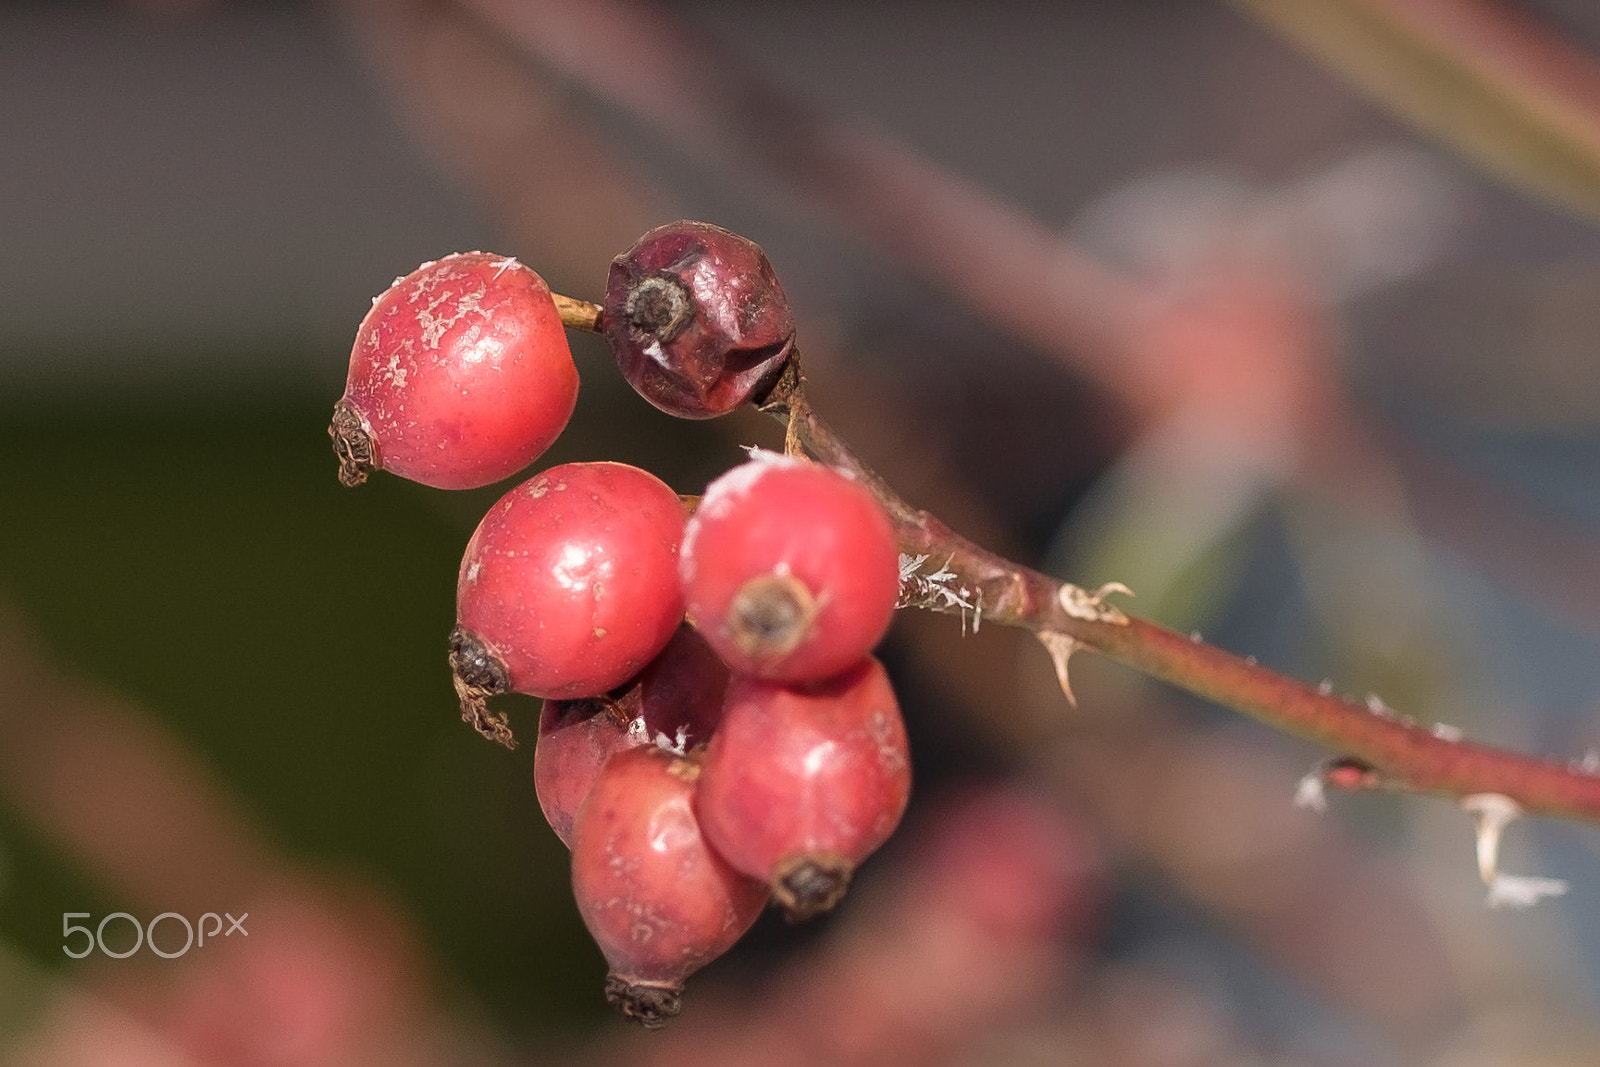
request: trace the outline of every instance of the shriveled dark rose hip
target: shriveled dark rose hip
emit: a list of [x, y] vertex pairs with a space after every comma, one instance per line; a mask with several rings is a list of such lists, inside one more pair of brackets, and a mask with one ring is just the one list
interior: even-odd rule
[[711, 224], [684, 220], [653, 229], [611, 263], [603, 315], [604, 331], [622, 374], [639, 393], [661, 410], [683, 418], [709, 418], [727, 413], [773, 384], [792, 350], [795, 326], [789, 303], [763, 251], [752, 241]]

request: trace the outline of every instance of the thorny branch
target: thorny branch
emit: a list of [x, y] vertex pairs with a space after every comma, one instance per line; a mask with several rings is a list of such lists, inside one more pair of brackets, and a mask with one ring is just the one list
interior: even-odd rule
[[[1454, 728], [1421, 724], [1390, 709], [1375, 697], [1357, 702], [1336, 694], [1328, 683], [1313, 687], [1188, 636], [1132, 616], [1104, 601], [1108, 594], [1129, 592], [1115, 582], [1093, 592], [1015, 563], [959, 535], [933, 515], [910, 504], [859, 458], [808, 403], [797, 349], [779, 379], [756, 406], [785, 422], [788, 435], [816, 459], [848, 473], [878, 497], [896, 529], [902, 561], [902, 605], [1027, 629], [1036, 635], [1052, 657], [1067, 696], [1067, 661], [1077, 649], [1093, 652], [1280, 729], [1334, 749], [1342, 758], [1329, 766], [1362, 768], [1363, 774], [1324, 774], [1320, 784], [1352, 789], [1383, 788], [1448, 797], [1469, 806], [1483, 795], [1503, 797], [1519, 815], [1547, 815], [1600, 823], [1600, 768], [1592, 761], [1569, 763], [1535, 758], [1464, 740]], [[567, 321], [582, 322], [589, 316], [574, 314]], [[583, 303], [562, 297], [565, 306]]]

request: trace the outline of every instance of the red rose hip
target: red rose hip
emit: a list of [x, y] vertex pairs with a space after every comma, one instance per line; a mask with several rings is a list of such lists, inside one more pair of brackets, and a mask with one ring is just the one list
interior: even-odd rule
[[775, 680], [796, 682], [823, 679], [848, 667], [869, 653], [889, 627], [899, 592], [898, 552], [893, 529], [881, 506], [868, 491], [830, 467], [762, 451], [710, 484], [686, 531], [680, 565], [689, 617], [734, 671]]
[[683, 418], [710, 418], [727, 413], [774, 383], [793, 347], [795, 324], [786, 296], [760, 247], [747, 239], [711, 224], [684, 220], [653, 229], [611, 264], [604, 305], [604, 330], [621, 372], [637, 391], [658, 408]]
[[521, 470], [545, 451], [565, 426], [575, 406], [578, 378], [560, 318], [548, 287], [538, 275], [512, 258], [476, 252], [451, 255], [418, 268], [378, 297], [360, 325], [351, 354], [346, 391], [336, 406], [330, 430], [344, 485], [357, 485], [378, 468], [439, 489], [466, 489], [490, 484]]
[[573, 823], [572, 862], [573, 891], [581, 916], [611, 967], [606, 983], [606, 998], [627, 1015], [653, 1029], [680, 1012], [683, 979], [730, 948], [760, 914], [768, 897], [766, 886], [735, 871], [707, 846], [694, 815], [693, 800], [699, 770], [694, 762], [650, 745], [618, 753], [605, 765]]
[[534, 762], [535, 790], [545, 817], [562, 842], [570, 847], [572, 819], [606, 761], [616, 752], [651, 743], [681, 754], [706, 743], [720, 718], [729, 672], [694, 629], [683, 624], [660, 654], [618, 694], [572, 700], [547, 700], [542, 708]]
[[684, 519], [677, 494], [648, 472], [617, 462], [567, 464], [546, 470], [504, 495], [481, 521], [464, 554], [458, 578], [456, 630], [451, 635], [451, 663], [465, 718], [488, 736], [509, 744], [510, 734], [502, 718], [488, 715], [483, 700], [494, 693], [514, 691], [557, 700], [601, 695], [633, 677], [665, 647], [682, 618], [682, 598], [674, 578]]
[[843, 674], [823, 682], [790, 687], [751, 678], [736, 678], [729, 690], [722, 719], [704, 757], [696, 810], [703, 832], [719, 854], [740, 871], [768, 882], [791, 919], [802, 919], [831, 908], [843, 896], [856, 867], [894, 832], [909, 799], [911, 771], [906, 733], [889, 680], [876, 660], [869, 658]]

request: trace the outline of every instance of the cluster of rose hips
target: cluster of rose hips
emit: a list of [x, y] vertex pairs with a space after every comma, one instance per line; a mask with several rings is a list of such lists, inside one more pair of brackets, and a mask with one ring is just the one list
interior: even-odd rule
[[[800, 457], [760, 452], [712, 482], [695, 505], [643, 469], [610, 462], [572, 463], [545, 470], [503, 495], [478, 525], [461, 560], [450, 662], [465, 718], [489, 737], [511, 744], [509, 725], [486, 702], [511, 691], [544, 697], [533, 774], [547, 821], [571, 850], [576, 904], [611, 967], [605, 994], [627, 1014], [653, 1027], [678, 1012], [683, 979], [735, 943], [771, 899], [797, 920], [834, 906], [857, 866], [895, 830], [908, 800], [910, 767], [905, 730], [886, 674], [870, 652], [888, 628], [900, 588], [895, 532], [875, 496], [843, 473]], [[531, 464], [566, 426], [579, 385], [556, 300], [536, 273], [510, 258], [468, 252], [423, 265], [375, 299], [355, 338], [346, 390], [330, 425], [343, 482], [354, 485], [379, 468], [440, 489], [486, 486]], [[613, 262], [598, 322], [625, 377], [656, 407], [686, 418], [719, 416], [770, 391], [794, 350], [794, 317], [763, 252], [748, 240], [706, 223], [680, 222], [653, 230]]]

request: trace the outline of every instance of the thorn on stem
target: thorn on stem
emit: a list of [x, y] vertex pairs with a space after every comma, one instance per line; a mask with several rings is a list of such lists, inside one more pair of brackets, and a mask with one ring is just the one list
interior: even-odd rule
[[1476, 831], [1476, 851], [1480, 877], [1488, 889], [1487, 906], [1527, 908], [1547, 898], [1565, 894], [1570, 886], [1565, 880], [1531, 876], [1509, 875], [1499, 870], [1498, 861], [1499, 844], [1504, 829], [1524, 813], [1512, 798], [1499, 794], [1487, 793], [1470, 795], [1461, 799], [1460, 806], [1473, 817]]
[[1070, 684], [1069, 671], [1069, 663], [1071, 656], [1078, 648], [1082, 647], [1080, 642], [1066, 634], [1054, 631], [1038, 631], [1037, 636], [1051, 657], [1061, 689], [1072, 706], [1077, 707], [1076, 699]]

